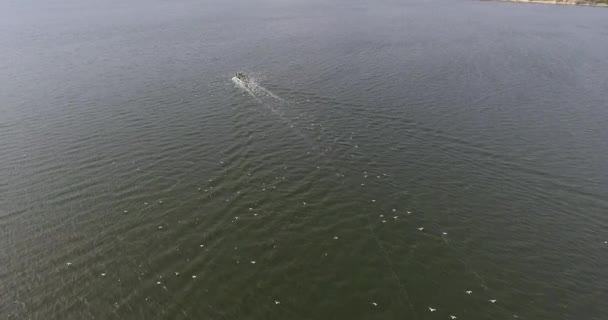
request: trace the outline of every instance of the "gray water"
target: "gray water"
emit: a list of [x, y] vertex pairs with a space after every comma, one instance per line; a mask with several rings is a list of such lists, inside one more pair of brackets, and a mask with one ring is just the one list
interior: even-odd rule
[[[0, 3], [0, 314], [3, 319], [451, 319], [607, 319], [608, 306], [608, 9], [453, 0], [405, 1], [243, 1], [141, 1], [8, 1]], [[251, 77], [245, 84], [232, 80], [234, 73], [244, 69]]]

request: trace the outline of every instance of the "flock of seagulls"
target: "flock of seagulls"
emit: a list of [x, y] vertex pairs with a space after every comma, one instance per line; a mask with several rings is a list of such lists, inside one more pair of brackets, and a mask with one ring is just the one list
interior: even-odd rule
[[[284, 100], [279, 98], [266, 89], [264, 87], [264, 91], [268, 94], [276, 99], [282, 102], [286, 102]], [[380, 215], [381, 223], [387, 223], [387, 219], [384, 219], [384, 215]], [[488, 300], [492, 304], [496, 304], [498, 300], [493, 298]], [[438, 309], [429, 306], [428, 308], [430, 312], [434, 312]], [[473, 290], [466, 290], [465, 294], [469, 295], [473, 294]], [[377, 308], [378, 304], [376, 301], [372, 301], [371, 305]], [[426, 229], [421, 226], [417, 228], [418, 231], [422, 232]], [[457, 319], [457, 315], [450, 315], [450, 319], [454, 320]], [[370, 173], [364, 171], [364, 178], [368, 178]], [[354, 132], [350, 133], [350, 140], [353, 140]], [[443, 231], [440, 235], [447, 236], [448, 232]], [[355, 143], [354, 147], [356, 150], [359, 146]], [[333, 240], [338, 240], [338, 236], [334, 236]], [[371, 202], [374, 203], [376, 202], [376, 199], [372, 199]], [[393, 216], [393, 219], [397, 220], [398, 216]], [[361, 186], [365, 186], [365, 183], [360, 183]], [[411, 214], [411, 211], [407, 211], [406, 210], [407, 214]], [[295, 127], [290, 122], [290, 127]], [[608, 240], [603, 242], [608, 245]], [[301, 204], [306, 205], [306, 201]], [[279, 304], [276, 300], [274, 304]], [[518, 318], [518, 316], [514, 315], [515, 318]], [[259, 85], [255, 84], [259, 87], [263, 88]], [[393, 212], [397, 211], [393, 208]], [[327, 256], [327, 252], [323, 255]], [[308, 151], [307, 154], [311, 154]], [[316, 169], [319, 169], [318, 165]], [[387, 175], [383, 174], [385, 176]]]
[[[430, 306], [428, 308], [429, 312], [436, 312], [437, 308]], [[457, 315], [451, 314], [448, 316], [453, 320], [458, 319]], [[466, 290], [464, 292], [468, 295], [470, 295], [474, 292], [471, 290]], [[492, 304], [494, 304], [498, 301], [495, 299], [490, 299], [488, 301]], [[377, 302], [374, 301], [370, 303], [374, 306], [375, 307], [379, 306]], [[418, 227], [417, 230], [422, 232], [426, 229], [423, 227]], [[447, 236], [448, 232], [443, 231], [440, 235]], [[394, 213], [398, 212], [396, 208], [394, 208], [390, 210]], [[408, 210], [404, 211], [409, 215], [413, 214], [412, 213], [412, 212]], [[384, 219], [384, 214], [379, 214], [378, 217], [382, 219], [383, 217]], [[381, 220], [382, 223], [386, 223], [388, 221], [384, 220]], [[393, 216], [394, 219], [397, 219], [398, 216]], [[516, 314], [513, 316], [517, 318]]]
[[[387, 223], [384, 214], [380, 214], [379, 216], [381, 223]], [[437, 312], [437, 308], [432, 306], [428, 306], [428, 310], [432, 313]], [[459, 319], [455, 314], [449, 314], [450, 319], [454, 320]], [[497, 299], [492, 298], [488, 300], [492, 304], [497, 304]], [[371, 301], [371, 305], [374, 307], [378, 307], [379, 303], [375, 301]], [[466, 290], [463, 292], [467, 295], [470, 295], [474, 292], [471, 290]], [[426, 229], [421, 226], [416, 228], [418, 231], [422, 232]], [[274, 305], [279, 305], [281, 302], [278, 300], [274, 300]], [[399, 217], [398, 215], [394, 215], [391, 217], [396, 221]], [[332, 240], [338, 240], [340, 236], [334, 235]], [[256, 260], [251, 260], [249, 264], [256, 265]], [[302, 201], [302, 206], [307, 206], [308, 203], [306, 201]], [[368, 178], [368, 173], [364, 171], [364, 178]], [[444, 231], [440, 233], [446, 237], [448, 233]], [[200, 243], [199, 246], [201, 248], [205, 248], [205, 244]], [[191, 279], [197, 279], [197, 275], [191, 275]], [[155, 283], [160, 286], [163, 283], [159, 280]], [[72, 262], [66, 262], [68, 267], [72, 266]], [[396, 214], [397, 209], [393, 207], [392, 212]], [[239, 216], [235, 216], [233, 222], [239, 219]], [[102, 277], [106, 276], [106, 272], [100, 273]], [[375, 199], [371, 199], [372, 204], [378, 201]], [[163, 225], [159, 225], [157, 229], [163, 229]], [[174, 272], [175, 276], [179, 276], [180, 272]], [[204, 190], [206, 192], [214, 187], [210, 187]], [[159, 205], [163, 203], [163, 200], [158, 200]], [[252, 211], [254, 210], [251, 206], [247, 210]], [[122, 212], [127, 213], [129, 212], [126, 208]], [[409, 215], [413, 213], [410, 211], [405, 211]], [[328, 252], [324, 252], [324, 256], [328, 256]], [[258, 216], [258, 213], [253, 213], [253, 216]], [[144, 205], [148, 206], [148, 202], [144, 202]], [[361, 183], [360, 186], [365, 186], [365, 183]], [[222, 160], [219, 164], [225, 164]], [[604, 241], [604, 244], [608, 244], [608, 241]], [[266, 191], [266, 188], [263, 188], [262, 191]], [[240, 263], [237, 259], [236, 264]], [[234, 250], [237, 250], [237, 247], [234, 247]], [[198, 188], [199, 192], [202, 188]], [[272, 246], [275, 248], [277, 246]]]
[[[428, 308], [429, 312], [436, 312], [437, 308], [430, 306]], [[450, 319], [455, 320], [457, 319], [457, 315], [450, 314]], [[379, 305], [377, 301], [372, 301], [371, 305], [375, 307]], [[467, 290], [464, 292], [468, 295], [470, 295], [474, 292], [471, 290]], [[489, 302], [494, 304], [498, 301], [495, 299], [490, 299]], [[279, 305], [281, 301], [277, 300], [273, 300], [275, 305]], [[423, 227], [418, 227], [416, 230], [423, 231], [426, 229]], [[249, 264], [256, 264], [256, 260], [251, 260]], [[197, 275], [191, 275], [191, 279], [197, 279]], [[199, 246], [200, 248], [204, 248], [205, 244], [200, 243]], [[67, 262], [67, 267], [72, 266], [72, 262]], [[333, 238], [334, 240], [338, 240], [339, 236], [335, 235]], [[106, 276], [106, 272], [100, 273], [102, 277]], [[163, 283], [160, 281], [156, 281], [157, 286]], [[391, 212], [397, 212], [397, 208], [393, 208]], [[164, 227], [160, 224], [157, 229], [161, 229]], [[385, 216], [381, 213], [378, 217], [382, 218]], [[174, 272], [175, 276], [179, 276], [179, 272]], [[407, 214], [412, 214], [412, 211], [407, 211], [406, 210]], [[399, 217], [395, 215], [392, 219], [396, 219]], [[442, 235], [447, 235], [447, 232], [442, 232]], [[303, 205], [307, 205], [307, 202], [302, 202]], [[329, 254], [325, 251], [324, 256], [326, 256]], [[238, 220], [238, 215], [233, 219]], [[255, 210], [250, 207], [249, 209], [250, 211]], [[386, 223], [386, 220], [382, 220], [383, 223]], [[235, 251], [239, 247], [234, 247]], [[372, 202], [376, 202], [375, 198]], [[162, 204], [162, 200], [158, 202]], [[143, 204], [147, 205], [147, 201]], [[124, 212], [128, 212], [128, 210], [124, 210]], [[258, 216], [255, 212], [254, 216]], [[272, 247], [276, 248], [276, 244]], [[604, 243], [608, 243], [606, 240]]]
[[[429, 312], [436, 312], [437, 308], [430, 306], [428, 308]], [[453, 320], [457, 319], [457, 315], [450, 314], [449, 317]], [[372, 301], [371, 305], [375, 307], [379, 305], [377, 301]], [[495, 299], [490, 299], [489, 302], [494, 304], [498, 301]], [[281, 301], [277, 300], [273, 300], [275, 305], [279, 305]], [[468, 295], [473, 293], [471, 290], [467, 290], [464, 292]], [[419, 231], [423, 231], [426, 229], [423, 227], [418, 227], [417, 230]], [[333, 240], [338, 240], [340, 236], [333, 236]], [[256, 260], [251, 260], [249, 264], [256, 264]], [[191, 279], [197, 279], [197, 275], [191, 275]], [[71, 266], [73, 264], [70, 262], [66, 262], [67, 266]], [[397, 208], [393, 208], [392, 211], [393, 213], [397, 212]], [[203, 244], [199, 244], [200, 249], [206, 246]], [[160, 281], [156, 281], [157, 286], [163, 283]], [[396, 220], [399, 217], [396, 215], [391, 217]], [[159, 225], [157, 229], [163, 229], [163, 225]], [[237, 215], [232, 221], [240, 219]], [[106, 273], [99, 274], [103, 277], [106, 277]], [[179, 272], [174, 272], [175, 276], [179, 276]], [[308, 202], [302, 202], [303, 205], [306, 206]], [[413, 213], [410, 211], [406, 211], [408, 215]], [[380, 214], [379, 217], [384, 218], [384, 214]], [[374, 203], [377, 201], [373, 198], [371, 201]], [[442, 235], [447, 235], [447, 232], [442, 232]], [[258, 216], [258, 214], [254, 212], [253, 216]], [[326, 256], [329, 254], [325, 251], [324, 256]], [[386, 223], [386, 220], [382, 220], [382, 223]], [[253, 211], [254, 209], [250, 207], [249, 210]], [[149, 204], [146, 201], [144, 204], [145, 205]], [[235, 247], [233, 248], [236, 250], [239, 248]], [[127, 213], [128, 209], [123, 212]], [[161, 199], [158, 203], [162, 203]], [[276, 244], [272, 247], [276, 248]], [[604, 243], [608, 243], [606, 240]]]

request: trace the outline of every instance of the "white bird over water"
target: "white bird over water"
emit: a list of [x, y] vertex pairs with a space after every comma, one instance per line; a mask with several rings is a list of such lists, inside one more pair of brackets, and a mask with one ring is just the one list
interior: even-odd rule
[[276, 305], [280, 304], [280, 301], [276, 300], [273, 302], [275, 302], [275, 306]]
[[466, 294], [470, 294], [473, 292], [471, 290], [467, 290], [466, 293]]
[[423, 231], [425, 229], [422, 227], [416, 228], [420, 231]]
[[498, 300], [493, 299], [490, 300], [491, 303], [494, 303]]
[[453, 315], [450, 315], [450, 317], [452, 320], [457, 319], [457, 317]]
[[374, 306], [375, 306], [379, 305], [375, 302], [372, 302], [373, 307]]
[[435, 308], [429, 307], [429, 311], [431, 312], [435, 312], [437, 310]]

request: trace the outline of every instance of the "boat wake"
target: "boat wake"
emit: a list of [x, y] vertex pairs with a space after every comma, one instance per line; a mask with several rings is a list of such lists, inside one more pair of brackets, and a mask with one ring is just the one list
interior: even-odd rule
[[281, 102], [285, 102], [286, 101], [269, 90], [260, 85], [255, 79], [248, 77], [244, 79], [234, 76], [232, 79], [236, 86], [240, 88], [245, 91], [253, 97], [259, 99], [260, 96], [264, 96], [269, 97]]
[[[287, 101], [262, 86], [253, 79], [241, 74], [231, 78], [236, 86], [250, 95], [261, 105], [271, 110], [312, 148], [306, 154], [313, 156], [317, 163], [315, 174], [326, 167], [339, 172], [335, 175], [342, 178], [346, 175], [356, 177], [363, 172], [362, 180], [355, 180], [357, 185], [352, 185], [353, 190], [361, 190], [362, 194], [373, 193], [375, 188], [384, 185], [383, 189], [388, 192], [386, 197], [377, 202], [372, 198], [366, 207], [371, 213], [365, 213], [364, 226], [384, 261], [385, 266], [399, 291], [399, 299], [412, 313], [414, 319], [419, 318], [418, 298], [410, 293], [412, 286], [406, 273], [400, 271], [400, 260], [395, 258], [399, 252], [391, 241], [395, 234], [393, 230], [382, 226], [392, 223], [409, 229], [416, 247], [427, 248], [433, 250], [448, 249], [444, 251], [446, 260], [461, 273], [462, 291], [452, 292], [448, 296], [464, 301], [475, 291], [479, 298], [488, 303], [488, 308], [496, 308], [492, 312], [512, 314], [515, 319], [519, 317], [507, 306], [496, 305], [495, 292], [486, 282], [483, 276], [467, 258], [462, 258], [463, 253], [461, 247], [453, 243], [449, 235], [449, 227], [420, 212], [416, 212], [414, 208], [392, 208], [380, 202], [388, 203], [392, 201], [399, 203], [404, 201], [403, 197], [412, 186], [418, 175], [406, 180], [393, 178], [378, 165], [373, 154], [366, 153], [359, 148], [359, 143], [353, 138], [355, 131], [345, 136], [328, 129], [327, 123], [307, 110], [309, 99], [290, 94]], [[457, 319], [458, 308], [450, 315], [450, 319]], [[428, 307], [429, 313], [438, 310], [433, 302], [433, 307]], [[337, 105], [338, 101], [325, 100], [321, 103], [328, 101]], [[392, 195], [399, 195], [396, 200]], [[440, 265], [436, 265], [437, 268], [444, 268]], [[347, 170], [354, 167], [353, 171]], [[371, 303], [376, 306], [376, 302]]]
[[231, 79], [235, 86], [248, 94], [258, 103], [268, 109], [291, 127], [294, 128], [294, 124], [284, 114], [284, 105], [288, 104], [285, 100], [261, 85], [256, 80], [256, 79], [239, 73]]

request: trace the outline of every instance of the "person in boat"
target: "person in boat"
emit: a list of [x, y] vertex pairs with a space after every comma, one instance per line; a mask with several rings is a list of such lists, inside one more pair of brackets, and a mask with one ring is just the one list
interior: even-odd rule
[[236, 75], [237, 78], [241, 80], [246, 80], [247, 78], [247, 76], [242, 72], [237, 72]]

